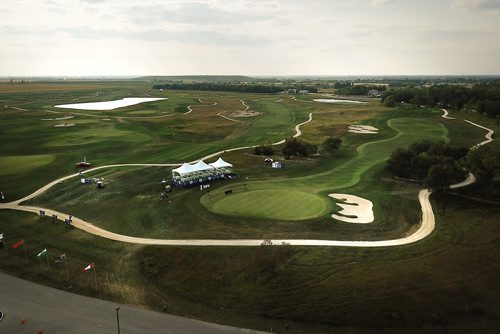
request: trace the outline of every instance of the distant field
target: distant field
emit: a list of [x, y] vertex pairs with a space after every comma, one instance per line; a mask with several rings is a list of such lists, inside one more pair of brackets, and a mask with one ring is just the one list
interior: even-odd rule
[[[96, 83], [32, 83], [20, 84], [0, 83], [0, 94], [9, 93], [36, 92], [63, 91], [78, 91], [92, 89], [110, 89], [115, 88], [117, 84], [108, 82], [102, 83], [94, 82]], [[132, 87], [137, 85], [132, 84], [125, 84]]]

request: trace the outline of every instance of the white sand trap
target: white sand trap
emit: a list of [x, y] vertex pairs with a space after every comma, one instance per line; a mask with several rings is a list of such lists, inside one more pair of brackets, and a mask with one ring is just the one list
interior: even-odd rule
[[54, 127], [72, 127], [76, 125], [73, 123], [62, 123], [60, 124], [55, 124]]
[[66, 116], [62, 117], [54, 118], [50, 118], [40, 119], [43, 121], [47, 121], [62, 120], [66, 120], [74, 118], [74, 116]]
[[246, 110], [236, 110], [238, 111], [234, 111], [231, 115], [230, 113], [230, 117], [251, 117], [256, 116], [262, 113], [254, 111]]
[[349, 126], [348, 127], [348, 132], [364, 134], [377, 134], [379, 129], [376, 128], [372, 126], [366, 125], [351, 125]]
[[104, 118], [101, 120], [106, 121], [110, 121], [113, 119], [108, 118]]
[[[373, 206], [372, 202], [363, 198], [357, 196], [346, 194], [339, 194], [333, 193], [328, 195], [331, 197], [337, 199], [344, 203], [335, 203], [343, 209], [339, 212], [342, 216], [335, 214], [331, 214], [332, 218], [343, 222], [365, 224], [374, 222]], [[348, 216], [354, 216], [352, 217], [346, 217]]]
[[353, 100], [349, 100], [331, 99], [314, 99], [312, 100], [316, 102], [327, 103], [350, 103], [363, 104], [368, 102], [357, 101]]
[[107, 101], [99, 102], [81, 103], [73, 104], [55, 105], [56, 108], [76, 109], [83, 110], [111, 110], [124, 107], [146, 102], [149, 102], [168, 99], [166, 98], [124, 98], [120, 100]]

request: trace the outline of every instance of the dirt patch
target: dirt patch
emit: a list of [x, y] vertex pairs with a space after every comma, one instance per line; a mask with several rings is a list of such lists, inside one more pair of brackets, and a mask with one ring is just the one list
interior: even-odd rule
[[55, 124], [54, 127], [72, 127], [76, 125], [73, 123], [61, 123], [59, 124]]
[[378, 133], [378, 129], [372, 126], [366, 125], [349, 125], [348, 127], [348, 131], [352, 133], [367, 134], [376, 134]]
[[231, 117], [252, 117], [257, 116], [262, 113], [258, 112], [249, 110], [237, 110], [239, 111], [235, 111], [228, 116]]

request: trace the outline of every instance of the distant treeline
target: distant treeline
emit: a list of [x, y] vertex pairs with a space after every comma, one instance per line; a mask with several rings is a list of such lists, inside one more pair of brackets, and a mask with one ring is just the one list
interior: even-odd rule
[[496, 82], [485, 84], [477, 84], [470, 87], [459, 85], [436, 85], [428, 87], [421, 86], [393, 89], [386, 91], [382, 98], [382, 102], [388, 106], [394, 106], [401, 102], [434, 107], [446, 107], [460, 110], [461, 109], [484, 113], [491, 117], [500, 116], [500, 83]]
[[173, 82], [171, 83], [167, 83], [155, 85], [154, 84], [153, 89], [188, 90], [215, 91], [260, 93], [276, 93], [284, 91], [288, 89], [307, 90], [310, 92], [317, 92], [317, 88], [313, 86], [302, 86], [286, 87], [282, 85], [271, 85], [234, 83], [206, 82], [194, 82], [190, 83], [182, 82]]
[[334, 83], [333, 87], [336, 89], [336, 93], [340, 95], [367, 95], [370, 90], [386, 91], [386, 85], [371, 85], [355, 84], [349, 81], [339, 81]]

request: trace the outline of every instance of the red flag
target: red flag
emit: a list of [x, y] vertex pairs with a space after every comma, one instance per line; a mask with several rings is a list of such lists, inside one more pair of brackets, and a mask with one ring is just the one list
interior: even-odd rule
[[82, 272], [85, 272], [89, 270], [93, 270], [94, 268], [94, 264], [93, 262], [87, 266], [84, 268], [83, 268]]
[[19, 242], [12, 245], [12, 248], [15, 249], [24, 244], [25, 240], [24, 242], [24, 239]]

